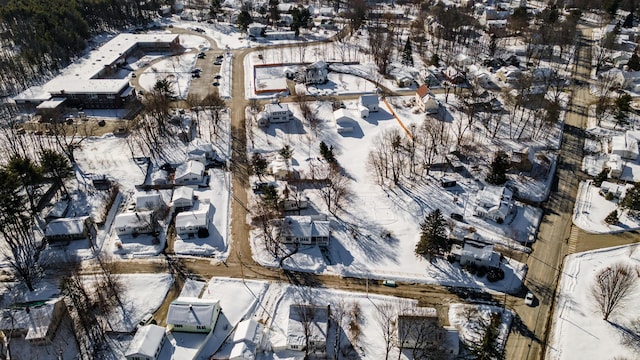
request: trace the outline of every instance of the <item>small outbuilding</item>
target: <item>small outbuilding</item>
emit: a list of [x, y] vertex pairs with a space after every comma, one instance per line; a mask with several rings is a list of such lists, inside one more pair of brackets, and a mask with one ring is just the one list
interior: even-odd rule
[[370, 112], [375, 112], [379, 111], [379, 99], [377, 94], [365, 94], [367, 95], [362, 95], [359, 102], [362, 106], [366, 107], [369, 111]]
[[172, 206], [177, 209], [181, 209], [190, 208], [193, 206], [194, 190], [193, 188], [186, 186], [175, 187], [172, 196]]

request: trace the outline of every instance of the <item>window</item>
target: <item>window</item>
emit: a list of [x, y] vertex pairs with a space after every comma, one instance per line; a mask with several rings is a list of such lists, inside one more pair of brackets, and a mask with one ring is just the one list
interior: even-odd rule
[[202, 325], [195, 326], [197, 327], [195, 328], [199, 329], [203, 330], [206, 329], [206, 326]]
[[90, 94], [88, 94], [88, 98], [91, 99], [97, 99], [98, 97], [98, 95], [94, 93]]
[[181, 328], [184, 326], [181, 324], [176, 324], [175, 327], [177, 328]]

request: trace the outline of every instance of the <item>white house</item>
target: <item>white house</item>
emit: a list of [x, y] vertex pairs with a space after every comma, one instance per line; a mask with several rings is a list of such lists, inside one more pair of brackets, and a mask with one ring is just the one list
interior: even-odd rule
[[174, 188], [172, 197], [172, 206], [175, 208], [191, 208], [193, 205], [194, 189], [190, 187], [184, 186]]
[[326, 354], [326, 344], [328, 331], [330, 311], [329, 306], [318, 306], [312, 305], [292, 304], [289, 308], [289, 317], [287, 329], [287, 338], [286, 342], [288, 350], [305, 351], [307, 340], [305, 337], [305, 327], [307, 331], [309, 349], [307, 349], [309, 354], [319, 356]]
[[506, 84], [513, 84], [517, 82], [521, 76], [522, 72], [518, 67], [511, 65], [509, 66], [503, 67], [497, 70], [496, 73], [497, 78]]
[[149, 211], [141, 211], [120, 213], [116, 216], [112, 225], [117, 235], [129, 235], [148, 234], [152, 233], [154, 229], [153, 218], [153, 211], [147, 210]]
[[621, 156], [617, 154], [611, 154], [608, 161], [607, 162], [607, 166], [609, 169], [609, 176], [613, 178], [619, 178], [622, 174], [624, 167], [624, 165]]
[[129, 346], [125, 354], [125, 358], [128, 360], [156, 360], [164, 342], [165, 338], [165, 329], [157, 325], [152, 324], [143, 326], [138, 329]]
[[611, 193], [614, 199], [623, 199], [626, 194], [627, 188], [627, 184], [617, 184], [606, 181], [603, 181], [601, 184], [599, 193], [603, 196], [607, 196], [607, 194]]
[[0, 313], [0, 331], [5, 339], [9, 339], [12, 337], [22, 337], [32, 345], [44, 345], [51, 344], [56, 334], [58, 328], [62, 320], [69, 315], [63, 298], [55, 298], [43, 304], [23, 307], [3, 309]]
[[178, 166], [175, 173], [174, 179], [174, 183], [177, 185], [198, 184], [203, 182], [205, 169], [205, 165], [198, 161], [190, 160]]
[[291, 176], [293, 172], [287, 161], [279, 155], [268, 164], [267, 171], [277, 179], [280, 180], [284, 180]]
[[513, 191], [503, 186], [498, 186], [486, 185], [484, 189], [478, 192], [476, 198], [476, 206], [474, 210], [474, 215], [491, 219], [499, 223], [503, 222], [513, 209], [514, 203], [512, 197]]
[[396, 336], [395, 338], [396, 346], [402, 349], [409, 349], [420, 348], [426, 351], [437, 351], [439, 359], [445, 360], [452, 359], [458, 354], [459, 350], [456, 343], [451, 344], [447, 341], [450, 335], [448, 330], [440, 324], [435, 308], [416, 307], [416, 308], [403, 309], [397, 316], [396, 325]]
[[211, 210], [211, 204], [207, 203], [208, 204], [199, 203], [197, 208], [192, 210], [178, 213], [175, 220], [175, 226], [177, 234], [184, 235], [197, 234], [200, 229], [208, 229], [211, 218], [210, 208]]
[[361, 104], [358, 104], [358, 108], [360, 115], [360, 117], [364, 119], [368, 117], [369, 115], [369, 108]]
[[330, 238], [330, 222], [326, 220], [321, 220], [316, 217], [310, 216], [286, 216], [283, 221], [282, 228], [278, 239], [283, 243], [297, 243], [305, 245], [309, 245], [316, 244], [320, 246], [328, 246]]
[[369, 112], [375, 112], [379, 111], [379, 102], [378, 95], [376, 94], [368, 94], [366, 95], [361, 95], [359, 103], [364, 107], [368, 108]]
[[211, 299], [205, 299], [190, 297], [180, 297], [171, 302], [168, 310], [166, 323], [169, 331], [201, 333], [207, 333], [214, 329], [221, 309], [219, 300]]
[[[289, 108], [288, 104], [273, 103], [265, 105], [262, 117], [266, 116], [268, 123], [284, 123], [288, 122], [293, 118], [293, 114]], [[258, 122], [260, 123], [260, 113]]]
[[629, 136], [625, 132], [625, 134], [612, 137], [611, 142], [611, 154], [615, 154], [619, 156], [624, 159], [635, 160], [638, 156], [639, 149], [638, 148], [638, 142], [634, 138]]
[[255, 351], [251, 349], [247, 343], [243, 342], [238, 343], [234, 344], [228, 358], [230, 360], [255, 360]]
[[194, 160], [199, 161], [206, 164], [208, 160], [214, 159], [216, 156], [216, 151], [211, 143], [204, 143], [196, 145], [196, 148], [188, 152], [188, 160]]
[[46, 225], [45, 232], [45, 237], [48, 242], [75, 240], [89, 238], [94, 239], [96, 238], [97, 230], [91, 217], [85, 216], [86, 217], [68, 218], [56, 219], [51, 221]]
[[323, 61], [318, 61], [306, 67], [304, 72], [305, 78], [305, 84], [323, 84], [327, 82], [328, 69], [328, 65]]
[[336, 126], [338, 133], [348, 132], [352, 132], [357, 123], [355, 119], [351, 112], [345, 109], [340, 108], [340, 109], [335, 110], [333, 114]]
[[471, 265], [489, 267], [499, 267], [500, 255], [494, 251], [494, 245], [483, 242], [482, 241], [465, 238], [463, 245], [454, 245], [452, 248], [451, 253], [458, 257], [461, 265]]
[[438, 113], [440, 109], [440, 104], [430, 92], [430, 89], [425, 85], [421, 85], [416, 91], [415, 97], [415, 101], [417, 106], [420, 111], [430, 114]]
[[136, 209], [141, 211], [144, 210], [154, 210], [158, 209], [164, 205], [165, 205], [160, 193], [157, 191], [152, 191], [146, 192], [142, 191], [135, 194], [136, 204]]

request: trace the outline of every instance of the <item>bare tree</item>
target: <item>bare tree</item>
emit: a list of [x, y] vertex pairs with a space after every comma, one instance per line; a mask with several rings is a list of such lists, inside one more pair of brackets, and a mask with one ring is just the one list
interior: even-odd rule
[[603, 316], [603, 320], [608, 320], [609, 316], [624, 303], [636, 287], [638, 275], [636, 269], [632, 266], [622, 262], [618, 262], [598, 272], [595, 277], [595, 281], [591, 288], [591, 293]]
[[349, 185], [350, 179], [341, 172], [338, 166], [332, 165], [327, 166], [328, 171], [325, 176], [320, 178], [326, 179], [326, 181], [318, 183], [320, 193], [322, 198], [327, 206], [328, 211], [333, 214], [335, 214], [349, 198], [352, 194]]
[[338, 302], [338, 303], [333, 305], [331, 312], [331, 318], [334, 324], [334, 355], [333, 359], [338, 360], [341, 347], [342, 335], [344, 323], [347, 317], [347, 307], [342, 297]]
[[380, 328], [382, 337], [384, 341], [385, 347], [385, 360], [388, 360], [392, 348], [394, 344], [396, 334], [397, 322], [397, 310], [392, 304], [388, 303], [383, 303], [377, 307], [376, 320]]

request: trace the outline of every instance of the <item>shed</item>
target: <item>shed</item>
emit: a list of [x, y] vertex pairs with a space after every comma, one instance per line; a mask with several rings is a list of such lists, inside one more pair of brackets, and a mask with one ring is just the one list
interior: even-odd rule
[[194, 189], [190, 187], [186, 186], [175, 187], [172, 196], [172, 204], [174, 208], [189, 208], [193, 206]]
[[629, 136], [625, 132], [625, 134], [612, 137], [611, 142], [611, 153], [616, 154], [625, 159], [634, 160], [638, 157], [639, 150], [638, 147], [638, 142], [634, 138]]
[[128, 360], [156, 360], [164, 342], [165, 338], [165, 329], [157, 325], [152, 324], [143, 326], [138, 329], [129, 346], [125, 354], [125, 358]]

